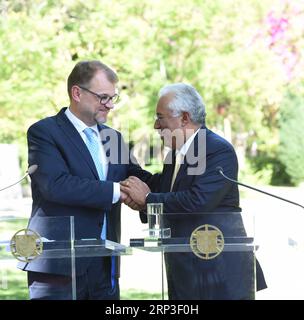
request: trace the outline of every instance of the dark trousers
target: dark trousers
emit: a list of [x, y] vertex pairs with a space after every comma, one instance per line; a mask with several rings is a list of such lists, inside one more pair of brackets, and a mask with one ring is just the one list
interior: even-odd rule
[[[113, 287], [111, 281], [111, 269], [108, 270], [108, 264], [101, 265], [93, 262], [82, 275], [76, 275], [76, 300], [119, 300], [120, 296], [119, 284], [117, 279]], [[47, 273], [36, 272], [28, 271], [28, 283], [30, 299], [33, 300], [72, 300], [73, 298], [72, 292], [73, 288], [72, 283], [72, 276], [58, 275]]]

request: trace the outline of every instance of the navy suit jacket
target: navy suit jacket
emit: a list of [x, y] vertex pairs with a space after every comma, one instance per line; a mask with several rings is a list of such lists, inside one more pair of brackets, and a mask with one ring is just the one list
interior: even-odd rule
[[[160, 202], [164, 203], [164, 212], [174, 213], [181, 212], [210, 212], [215, 210], [220, 211], [242, 211], [239, 207], [239, 194], [237, 186], [222, 178], [217, 172], [216, 167], [219, 166], [223, 167], [226, 175], [237, 180], [238, 164], [236, 154], [231, 144], [207, 128], [204, 135], [196, 135], [193, 142], [186, 155], [184, 162], [181, 166], [175, 180], [172, 191], [169, 193], [172, 175], [174, 168], [174, 155], [172, 165], [166, 159], [162, 174], [154, 178], [153, 185], [155, 192], [149, 194], [147, 198], [148, 202]], [[194, 174], [187, 171], [190, 167], [194, 169], [197, 167], [197, 171], [193, 170]], [[205, 163], [205, 170], [199, 171], [204, 161]], [[190, 157], [192, 152], [195, 157]], [[194, 162], [196, 156], [197, 162]], [[166, 157], [170, 158], [171, 154]], [[189, 159], [193, 159], [190, 163]]]
[[[133, 158], [131, 159], [127, 148], [120, 133], [104, 125], [100, 126], [101, 133], [106, 154], [110, 159], [108, 170], [107, 181], [100, 181], [92, 157], [79, 133], [64, 113], [66, 108], [64, 108], [55, 116], [49, 117], [39, 121], [31, 126], [28, 131], [29, 165], [38, 164], [38, 169], [31, 177], [32, 196], [33, 200], [30, 227], [37, 231], [44, 237], [50, 240], [69, 240], [68, 225], [61, 222], [62, 217], [73, 216], [75, 221], [75, 239], [100, 238], [105, 212], [107, 216], [107, 239], [120, 243], [121, 221], [120, 217], [121, 203], [112, 204], [113, 192], [113, 182], [118, 182], [132, 175], [136, 176], [145, 181], [150, 177], [150, 173], [143, 171]], [[70, 274], [71, 270], [70, 259], [39, 259], [26, 264], [18, 265], [25, 270], [58, 274]], [[76, 260], [76, 274], [84, 273], [92, 258], [81, 258]], [[56, 217], [58, 223], [53, 223], [54, 219], [35, 220], [35, 217]], [[118, 262], [115, 274], [119, 275]]]
[[[226, 237], [245, 237], [246, 234], [241, 215], [237, 213], [241, 211], [239, 204], [239, 193], [237, 185], [226, 180], [217, 172], [216, 167], [221, 166], [227, 176], [237, 180], [238, 168], [237, 158], [234, 149], [230, 143], [207, 128], [204, 131], [200, 130], [200, 134], [196, 135], [186, 155], [184, 164], [182, 164], [175, 180], [172, 191], [170, 191], [172, 176], [174, 169], [174, 154], [172, 164], [165, 162], [162, 174], [154, 176], [151, 185], [152, 191], [147, 197], [147, 203], [163, 203], [164, 209], [164, 225], [171, 228], [171, 237], [190, 237], [194, 229], [204, 224], [216, 225]], [[243, 299], [250, 298], [249, 290], [252, 285], [254, 260], [245, 254], [224, 252], [212, 260], [202, 260], [191, 253], [165, 253], [169, 295], [169, 299]], [[191, 174], [189, 170], [198, 167], [197, 171]], [[262, 276], [263, 284], [259, 283], [258, 287], [266, 285]], [[171, 158], [170, 152], [166, 158]], [[214, 214], [226, 212], [228, 214]], [[192, 213], [206, 213], [203, 215]], [[197, 162], [193, 161], [197, 156]], [[230, 211], [236, 213], [231, 215]], [[205, 170], [201, 170], [203, 166]]]

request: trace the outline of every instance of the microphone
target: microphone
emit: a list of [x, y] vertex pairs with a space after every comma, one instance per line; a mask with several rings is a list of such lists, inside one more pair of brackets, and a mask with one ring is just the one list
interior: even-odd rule
[[33, 174], [37, 169], [38, 167], [38, 165], [34, 164], [35, 165], [31, 165], [28, 169], [23, 177], [16, 182], [12, 184], [1, 189], [0, 190], [1, 191], [2, 191], [11, 187], [15, 185], [20, 182], [29, 175]]
[[37, 170], [38, 166], [39, 165], [36, 164], [32, 165], [29, 167], [27, 171], [27, 175], [31, 175], [32, 174]]
[[223, 169], [222, 167], [218, 166], [216, 168], [216, 172], [220, 174], [226, 179], [232, 182], [245, 187], [265, 194], [276, 198], [292, 204], [301, 207], [303, 210], [304, 208], [304, 206], [300, 204], [289, 200], [278, 196], [267, 192], [253, 187], [235, 180], [228, 177], [224, 174]]

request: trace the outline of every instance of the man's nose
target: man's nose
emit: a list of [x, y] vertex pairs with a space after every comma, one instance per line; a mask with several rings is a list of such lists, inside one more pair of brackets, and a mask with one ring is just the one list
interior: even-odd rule
[[154, 129], [160, 129], [161, 128], [158, 120], [156, 119], [154, 123]]
[[114, 104], [111, 99], [104, 105], [104, 106], [109, 109], [113, 109], [115, 105]]

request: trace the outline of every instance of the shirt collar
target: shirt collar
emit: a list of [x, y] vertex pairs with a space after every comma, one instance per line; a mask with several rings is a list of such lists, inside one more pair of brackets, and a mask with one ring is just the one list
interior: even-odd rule
[[188, 139], [184, 144], [178, 151], [177, 149], [177, 153], [179, 153], [183, 156], [185, 156], [188, 150], [196, 135], [200, 129], [199, 127]]
[[[70, 108], [67, 108], [65, 112], [65, 113], [68, 118], [72, 123], [78, 132], [81, 133], [85, 130], [88, 126], [71, 112]], [[88, 128], [94, 129], [93, 130], [97, 135], [98, 137], [99, 133], [98, 129], [97, 124], [95, 125]]]

